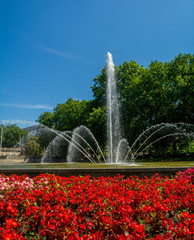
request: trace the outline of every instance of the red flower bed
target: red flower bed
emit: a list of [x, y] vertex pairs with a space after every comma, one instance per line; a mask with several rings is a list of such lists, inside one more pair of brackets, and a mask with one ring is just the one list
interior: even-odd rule
[[121, 176], [101, 178], [95, 179], [88, 176], [82, 177], [73, 176], [68, 178], [43, 174], [31, 179], [25, 175], [20, 177], [15, 175], [8, 177], [4, 175], [0, 175], [0, 239], [8, 240], [13, 239], [56, 239], [81, 240], [118, 239], [122, 240], [127, 239], [193, 239], [194, 233], [194, 186], [190, 178], [185, 177], [170, 179], [166, 177], [163, 178], [157, 175], [151, 178], [140, 179], [137, 177], [130, 177], [125, 179]]

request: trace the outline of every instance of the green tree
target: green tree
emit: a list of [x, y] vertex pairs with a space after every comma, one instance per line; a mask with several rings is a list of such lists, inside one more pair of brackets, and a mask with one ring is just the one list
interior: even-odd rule
[[39, 156], [43, 155], [43, 149], [38, 141], [37, 137], [32, 137], [30, 138], [29, 138], [24, 147], [24, 155], [25, 153], [26, 157], [32, 158], [41, 157]]
[[53, 114], [50, 112], [44, 112], [44, 113], [40, 115], [37, 121], [38, 122], [42, 124], [51, 128], [54, 126]]
[[[28, 132], [24, 130], [23, 130], [15, 124], [11, 124], [3, 126], [3, 133], [2, 146], [5, 147], [12, 147], [16, 145], [17, 143], [19, 146], [19, 140], [23, 137], [27, 136]], [[1, 132], [1, 128], [0, 130]]]
[[106, 139], [106, 111], [105, 107], [103, 108], [99, 107], [97, 108], [93, 108], [93, 111], [89, 114], [89, 118], [87, 120], [87, 126], [91, 131], [97, 140], [100, 145], [104, 148], [105, 147]]
[[87, 110], [87, 101], [85, 100], [80, 101], [78, 100], [74, 100], [71, 98], [70, 98], [63, 104], [57, 104], [57, 105], [54, 109], [53, 117], [55, 125], [55, 129], [63, 131], [72, 130], [77, 127], [85, 124], [88, 117]]
[[194, 97], [193, 99], [194, 93], [194, 55], [188, 54], [179, 54], [179, 55], [168, 64], [167, 63], [168, 71], [168, 77], [167, 75], [168, 82], [167, 80], [168, 97], [171, 101], [171, 105], [173, 106], [173, 110], [171, 106], [171, 121], [175, 122], [176, 121], [182, 121], [190, 123], [194, 123]]
[[89, 116], [89, 111], [87, 110], [91, 107], [90, 106], [89, 102], [85, 100], [80, 101], [78, 100], [74, 100], [70, 97], [65, 103], [59, 104], [54, 108], [53, 114], [48, 113], [44, 113], [39, 117], [38, 122], [39, 122], [45, 125], [61, 131], [70, 131], [77, 127], [81, 125], [85, 125]]
[[105, 95], [106, 81], [106, 77], [105, 68], [101, 70], [101, 74], [98, 76], [97, 76], [93, 79], [94, 83], [93, 87], [92, 85], [91, 88], [93, 92], [94, 100], [94, 101], [96, 108], [105, 106], [106, 100]]

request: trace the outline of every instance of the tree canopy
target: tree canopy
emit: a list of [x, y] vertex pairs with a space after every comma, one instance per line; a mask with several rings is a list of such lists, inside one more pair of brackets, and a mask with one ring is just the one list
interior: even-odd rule
[[54, 109], [53, 114], [48, 112], [42, 113], [37, 121], [49, 127], [52, 127], [57, 130], [64, 131], [70, 131], [77, 127], [81, 125], [85, 125], [89, 116], [90, 112], [89, 110], [90, 106], [90, 102], [85, 100], [80, 101], [78, 100], [74, 100], [70, 97], [65, 103], [57, 104], [57, 105]]
[[3, 131], [2, 138], [2, 146], [5, 147], [13, 147], [18, 144], [20, 139], [23, 137], [25, 137], [28, 133], [27, 131], [23, 130], [15, 124], [9, 124], [7, 125], [3, 126], [0, 129], [0, 134], [2, 130]]

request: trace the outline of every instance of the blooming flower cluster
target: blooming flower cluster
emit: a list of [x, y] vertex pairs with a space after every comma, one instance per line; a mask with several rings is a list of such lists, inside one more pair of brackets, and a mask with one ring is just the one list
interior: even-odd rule
[[183, 172], [179, 171], [176, 175], [175, 178], [178, 179], [182, 179], [186, 178], [192, 182], [194, 185], [194, 167], [192, 168], [188, 168], [187, 170]]
[[34, 239], [81, 240], [102, 240], [106, 239], [115, 240], [135, 240], [150, 239], [155, 240], [166, 239], [170, 240], [175, 239], [193, 239], [194, 233], [194, 183], [187, 178], [178, 178], [171, 179], [157, 175], [150, 178], [141, 179], [137, 177], [130, 177], [126, 179], [119, 175], [113, 178], [107, 177], [92, 178], [88, 176], [83, 177], [73, 176], [67, 178], [54, 175], [42, 174], [32, 179], [25, 175], [20, 177], [15, 175], [10, 176], [0, 175], [0, 239], [9, 240], [13, 239], [22, 240]]

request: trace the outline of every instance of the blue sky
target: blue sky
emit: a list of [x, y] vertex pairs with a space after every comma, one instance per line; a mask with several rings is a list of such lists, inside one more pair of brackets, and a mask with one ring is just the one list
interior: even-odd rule
[[139, 64], [147, 67], [153, 59], [165, 62], [171, 60], [180, 53], [194, 53], [194, 0], [188, 0], [70, 0], [16, 0], [0, 0], [0, 122], [7, 120], [34, 121], [45, 111], [50, 111], [59, 103], [63, 103], [70, 97], [80, 100], [84, 99], [89, 100], [93, 97], [90, 87], [94, 84], [92, 80], [98, 74], [105, 65], [106, 55], [108, 51], [112, 53], [115, 65], [119, 65], [126, 61], [134, 60]]

